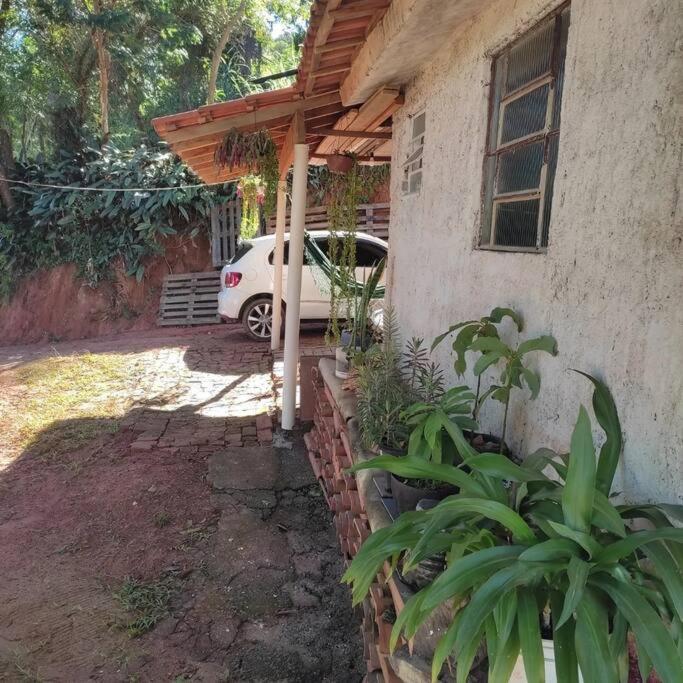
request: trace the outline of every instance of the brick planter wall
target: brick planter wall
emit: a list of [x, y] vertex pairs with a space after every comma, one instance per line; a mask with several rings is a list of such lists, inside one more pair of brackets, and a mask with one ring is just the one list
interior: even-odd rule
[[[332, 512], [341, 551], [348, 565], [370, 533], [391, 523], [374, 483], [372, 471], [361, 471], [355, 476], [345, 472], [353, 463], [374, 457], [362, 448], [355, 416], [355, 395], [343, 390], [341, 381], [334, 377], [334, 361], [324, 359], [311, 372], [314, 401], [312, 430], [304, 436], [311, 466]], [[389, 643], [393, 622], [413, 592], [394, 575], [390, 576], [389, 567], [385, 563], [362, 605], [361, 630], [364, 642], [364, 652], [367, 668], [366, 683], [385, 682], [426, 683], [430, 681], [430, 660], [437, 640], [444, 633], [450, 622], [449, 614], [438, 614], [425, 625], [410, 643], [400, 641], [394, 654], [390, 654]], [[450, 680], [448, 673], [442, 680]]]

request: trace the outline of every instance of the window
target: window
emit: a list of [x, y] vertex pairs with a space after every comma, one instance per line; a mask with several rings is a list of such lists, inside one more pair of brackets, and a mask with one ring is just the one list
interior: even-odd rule
[[569, 8], [567, 7], [543, 22], [495, 58], [492, 73], [492, 93], [487, 150], [484, 166], [484, 198], [480, 247], [516, 251], [543, 251], [547, 247], [554, 179], [556, 169], [560, 127], [560, 113], [564, 76], [564, 68], [569, 22]]
[[362, 239], [357, 239], [356, 246], [356, 263], [357, 267], [373, 267], [386, 256], [385, 251], [378, 245]]
[[[315, 237], [314, 239], [316, 244], [326, 256], [329, 256], [328, 251], [328, 241], [327, 237]], [[283, 265], [288, 265], [289, 244], [289, 240], [285, 240], [283, 251]], [[268, 260], [270, 265], [274, 265], [274, 249], [270, 254]], [[304, 252], [304, 265], [306, 265], [306, 256]]]
[[423, 153], [426, 125], [425, 111], [412, 116], [411, 127], [411, 140], [409, 145], [407, 157], [403, 165], [403, 177], [402, 188], [403, 194], [410, 194], [419, 192], [422, 184]]

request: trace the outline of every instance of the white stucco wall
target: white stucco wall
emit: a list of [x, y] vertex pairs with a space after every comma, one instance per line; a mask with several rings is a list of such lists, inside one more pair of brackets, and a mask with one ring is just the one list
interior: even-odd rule
[[[531, 364], [542, 373], [541, 395], [532, 403], [518, 393], [512, 399], [509, 440], [518, 453], [528, 453], [540, 446], [567, 449], [580, 402], [590, 408], [590, 384], [567, 368], [579, 368], [605, 378], [615, 396], [625, 434], [624, 466], [615, 483], [628, 500], [683, 503], [683, 224], [680, 202], [683, 14], [678, 3], [665, 0], [576, 0], [572, 2], [559, 154], [548, 249], [545, 255], [492, 252], [474, 249], [479, 233], [483, 158], [486, 134], [491, 56], [561, 3], [554, 0], [498, 0], [462, 28], [406, 88], [406, 105], [394, 116], [394, 156], [390, 242], [393, 265], [391, 297], [405, 336], [416, 335], [431, 339], [453, 322], [483, 316], [494, 306], [511, 306], [524, 314], [527, 336], [548, 333], [557, 337], [560, 353], [556, 359], [538, 354]], [[423, 186], [420, 195], [401, 196], [401, 162], [405, 157], [410, 128], [409, 114], [426, 107], [427, 123]], [[499, 404], [488, 403], [481, 426], [500, 433]], [[453, 371], [446, 345], [436, 357]]]

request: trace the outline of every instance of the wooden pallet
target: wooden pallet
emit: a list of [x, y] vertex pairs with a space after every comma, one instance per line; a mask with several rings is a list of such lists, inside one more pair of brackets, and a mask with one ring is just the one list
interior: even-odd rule
[[217, 312], [217, 295], [220, 290], [220, 271], [168, 275], [164, 279], [157, 324], [161, 326], [180, 325], [220, 324], [221, 320]]

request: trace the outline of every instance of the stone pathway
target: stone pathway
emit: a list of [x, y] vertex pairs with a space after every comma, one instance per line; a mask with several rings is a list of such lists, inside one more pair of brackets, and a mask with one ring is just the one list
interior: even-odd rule
[[[41, 353], [126, 352], [137, 375], [130, 393], [136, 405], [124, 416], [119, 433], [104, 436], [73, 458], [84, 465], [71, 471], [24, 454], [0, 474], [0, 489], [12, 492], [0, 499], [0, 680], [100, 681], [237, 681], [348, 682], [363, 680], [362, 646], [348, 591], [339, 581], [343, 568], [330, 516], [311, 472], [300, 433], [284, 435], [277, 431], [271, 358], [267, 347], [249, 342], [237, 327], [171, 331], [58, 345]], [[134, 639], [128, 636], [123, 625], [131, 619], [114, 596], [128, 577], [147, 585], [163, 582], [173, 587], [166, 615], [151, 631]], [[41, 354], [38, 347], [0, 349], [0, 373]]]

